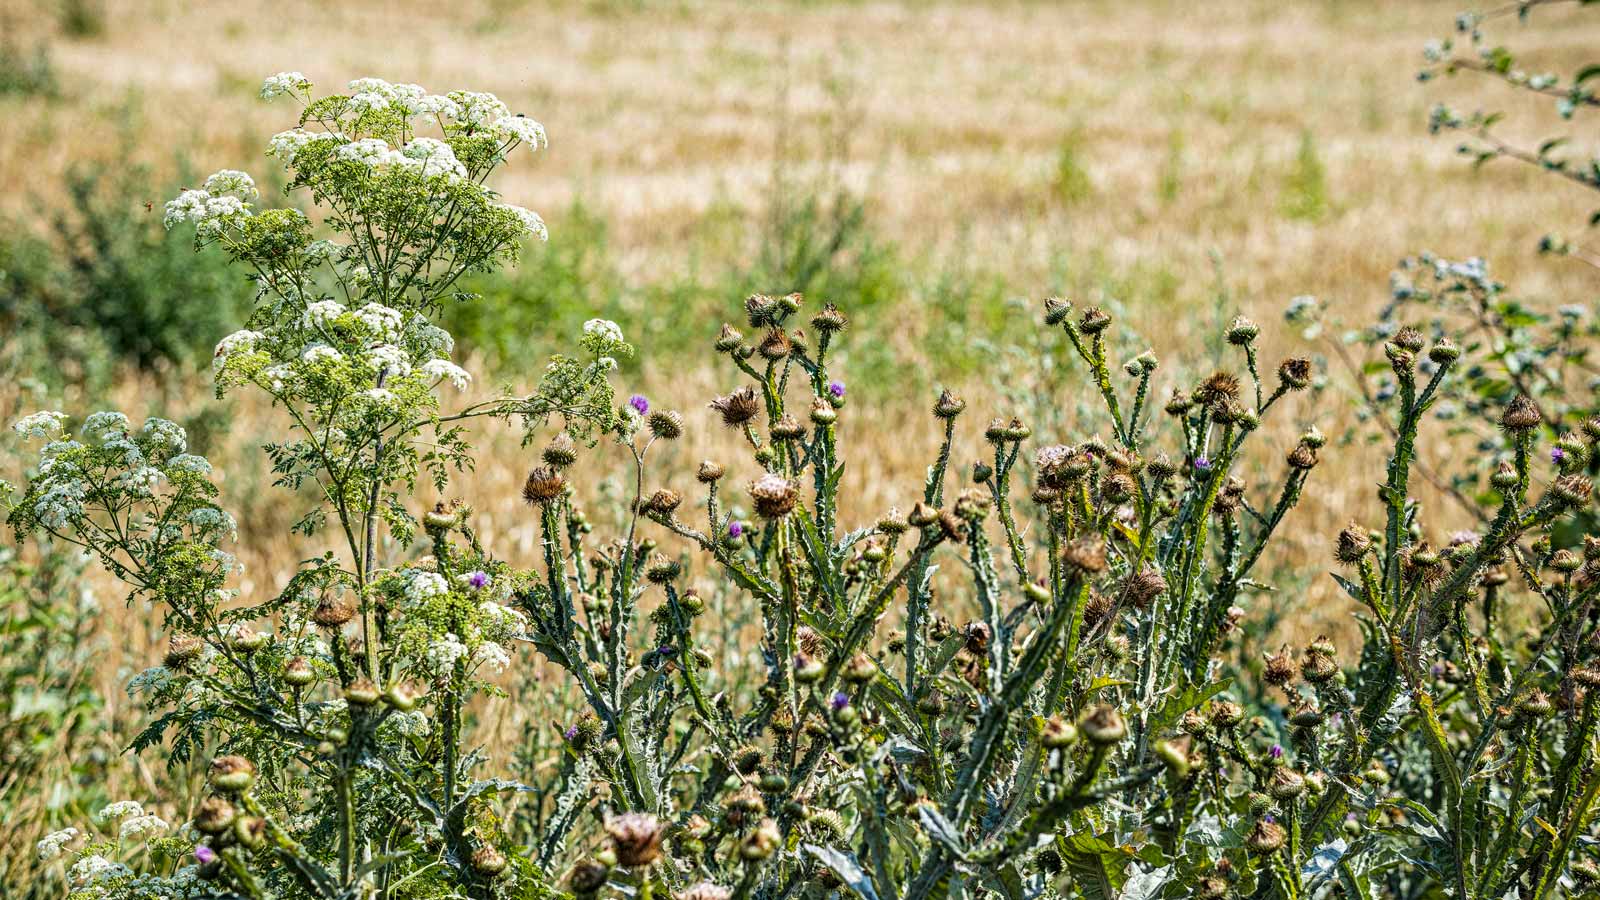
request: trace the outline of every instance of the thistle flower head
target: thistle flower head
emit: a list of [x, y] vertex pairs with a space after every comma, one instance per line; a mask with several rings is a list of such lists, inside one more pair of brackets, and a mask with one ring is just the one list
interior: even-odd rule
[[522, 493], [524, 500], [531, 505], [546, 505], [559, 499], [564, 495], [566, 488], [566, 478], [558, 469], [548, 466], [540, 466], [530, 470], [525, 480]]
[[637, 414], [641, 416], [647, 415], [650, 409], [650, 404], [647, 398], [641, 394], [634, 394], [627, 400], [627, 405]]
[[571, 436], [567, 432], [563, 431], [557, 434], [543, 450], [542, 459], [548, 465], [557, 470], [563, 469], [573, 464], [577, 458], [577, 447]]
[[1253, 321], [1241, 315], [1233, 319], [1226, 332], [1226, 338], [1229, 343], [1238, 346], [1244, 346], [1253, 342], [1259, 334], [1259, 326]]
[[1127, 731], [1126, 723], [1115, 708], [1106, 704], [1100, 704], [1090, 709], [1078, 723], [1078, 730], [1091, 742], [1098, 745], [1106, 746], [1118, 743], [1126, 737]]
[[744, 426], [758, 415], [761, 408], [760, 401], [754, 388], [746, 384], [725, 396], [713, 400], [708, 406], [718, 413], [727, 426], [736, 428]]
[[824, 334], [835, 333], [844, 329], [848, 324], [848, 318], [832, 303], [827, 303], [810, 319], [811, 327]]
[[798, 499], [798, 489], [794, 483], [774, 473], [768, 473], [751, 484], [749, 490], [753, 502], [758, 514], [767, 519], [780, 519], [789, 514], [794, 508]]
[[647, 425], [654, 436], [663, 440], [675, 440], [682, 436], [684, 425], [683, 418], [678, 412], [671, 410], [657, 410], [647, 416]]
[[1542, 416], [1537, 405], [1526, 394], [1519, 394], [1507, 406], [1502, 414], [1501, 424], [1508, 432], [1519, 433], [1528, 431], [1538, 426], [1542, 421]]
[[1310, 385], [1313, 371], [1312, 364], [1308, 358], [1301, 357], [1285, 358], [1278, 367], [1278, 378], [1286, 389], [1296, 391], [1303, 390]]
[[659, 857], [664, 828], [656, 817], [646, 813], [628, 812], [609, 818], [603, 826], [619, 864], [628, 868], [641, 868], [655, 861]]
[[936, 401], [933, 408], [933, 412], [936, 417], [942, 419], [952, 419], [960, 415], [966, 408], [966, 402], [948, 389], [943, 389]]

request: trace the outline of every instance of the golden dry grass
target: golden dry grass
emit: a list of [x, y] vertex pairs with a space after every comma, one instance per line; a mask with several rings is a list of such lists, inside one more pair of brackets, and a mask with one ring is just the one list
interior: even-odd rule
[[[357, 75], [494, 91], [548, 126], [551, 150], [511, 167], [499, 185], [513, 201], [552, 213], [579, 196], [608, 219], [630, 279], [686, 267], [681, 240], [718, 204], [753, 205], [781, 151], [803, 169], [841, 161], [844, 180], [868, 197], [875, 225], [913, 260], [964, 259], [1021, 286], [1059, 284], [1093, 297], [1108, 272], [1150, 294], [1119, 297], [1162, 358], [1199, 356], [1216, 286], [1214, 259], [1234, 305], [1263, 322], [1269, 359], [1295, 346], [1278, 313], [1291, 295], [1316, 294], [1353, 321], [1386, 299], [1386, 277], [1397, 258], [1420, 249], [1487, 256], [1510, 284], [1551, 304], [1585, 296], [1592, 272], [1534, 256], [1538, 235], [1583, 222], [1589, 197], [1508, 163], [1475, 173], [1423, 126], [1431, 103], [1473, 97], [1529, 108], [1488, 81], [1421, 86], [1413, 79], [1424, 40], [1445, 33], [1461, 2], [995, 3], [969, 6], [879, 3], [756, 5], [733, 3], [370, 2], [110, 0], [103, 36], [63, 38], [45, 4], [22, 0], [0, 8], [0, 28], [20, 47], [47, 40], [64, 87], [60, 100], [0, 98], [0, 212], [32, 217], [69, 164], [119, 154], [114, 111], [136, 97], [140, 158], [166, 164], [180, 150], [199, 168], [264, 168], [263, 137], [285, 126], [290, 110], [253, 99], [262, 74], [297, 68], [330, 90]], [[854, 385], [845, 417], [857, 522], [912, 499], [937, 440], [924, 397]], [[275, 590], [306, 549], [277, 537], [296, 511], [273, 496], [245, 449], [283, 424], [268, 408], [241, 406], [223, 453], [228, 495], [241, 498], [247, 597]], [[692, 493], [690, 462], [729, 451], [701, 407], [735, 382], [724, 368], [651, 357], [647, 347], [638, 389], [689, 414], [692, 435], [652, 478]], [[1353, 511], [1375, 511], [1376, 456], [1332, 453], [1287, 535], [1299, 562], [1322, 572], [1327, 535]], [[513, 492], [528, 458], [512, 436], [493, 437], [461, 493], [477, 506], [485, 533], [509, 557], [530, 559], [536, 537]], [[1556, 11], [1503, 31], [1552, 71], [1569, 72], [1588, 60], [1595, 32], [1578, 13]], [[106, 695], [118, 699], [117, 681], [154, 653], [148, 615], [117, 615], [120, 640], [102, 668]], [[1303, 141], [1310, 141], [1324, 172], [1325, 209], [1310, 219], [1287, 216]], [[1340, 621], [1345, 613], [1319, 575], [1297, 627], [1309, 631]], [[939, 340], [909, 298], [896, 334], [855, 336], [908, 347]], [[110, 398], [73, 398], [77, 406], [146, 406], [151, 385], [132, 381]], [[976, 420], [988, 417], [1002, 374], [965, 385]], [[1544, 107], [1512, 120], [1512, 134], [1540, 136], [1554, 118]], [[1069, 197], [1054, 188], [1064, 148], [1085, 176]], [[183, 407], [207, 402], [204, 387], [178, 392]], [[968, 463], [980, 448], [971, 440], [956, 458]], [[674, 311], [630, 309], [637, 321]], [[847, 133], [843, 148], [817, 136]], [[710, 335], [716, 322], [683, 323]]]

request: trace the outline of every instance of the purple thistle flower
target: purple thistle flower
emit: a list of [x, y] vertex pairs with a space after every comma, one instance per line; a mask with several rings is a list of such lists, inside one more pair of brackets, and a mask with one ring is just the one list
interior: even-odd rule
[[487, 573], [480, 570], [471, 572], [468, 576], [468, 584], [474, 589], [481, 589], [489, 583], [490, 577]]
[[1281, 745], [1275, 744], [1270, 747], [1269, 752], [1270, 757], [1275, 760], [1281, 759], [1284, 755], [1284, 751]]
[[647, 414], [650, 408], [649, 400], [640, 394], [633, 394], [627, 402], [640, 416]]
[[579, 733], [578, 725], [574, 724], [565, 729], [564, 738], [570, 742], [575, 740]]
[[657, 648], [656, 653], [663, 658], [668, 658], [676, 654], [676, 649], [671, 645], [663, 645]]
[[738, 521], [731, 521], [728, 527], [728, 534], [730, 538], [737, 539], [742, 536], [744, 529], [742, 524]]
[[1211, 461], [1206, 457], [1202, 456], [1196, 458], [1194, 461], [1194, 466], [1198, 471], [1205, 472], [1210, 470], [1211, 466]]
[[216, 853], [209, 846], [201, 844], [195, 847], [193, 854], [196, 861], [202, 865], [208, 865], [214, 862], [217, 858]]
[[843, 382], [837, 380], [833, 380], [828, 384], [827, 389], [830, 394], [836, 398], [841, 398], [845, 396], [846, 388]]
[[1550, 455], [1552, 462], [1558, 465], [1564, 461], [1566, 454], [1564, 450], [1559, 447], [1551, 448]]
[[1275, 818], [1273, 815], [1269, 814], [1264, 817], [1264, 821], [1269, 824], [1275, 823]]
[[841, 711], [849, 705], [850, 701], [849, 695], [841, 691], [834, 694], [831, 703], [832, 709], [836, 712]]

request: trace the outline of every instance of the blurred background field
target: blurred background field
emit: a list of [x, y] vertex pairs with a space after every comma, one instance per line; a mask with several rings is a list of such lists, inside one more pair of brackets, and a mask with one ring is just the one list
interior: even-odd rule
[[[251, 448], [282, 425], [265, 405], [211, 399], [210, 348], [241, 321], [251, 299], [242, 275], [160, 228], [162, 203], [216, 168], [243, 168], [271, 186], [265, 139], [291, 125], [292, 108], [255, 99], [262, 75], [295, 68], [331, 92], [359, 76], [492, 91], [548, 128], [550, 149], [514, 162], [498, 188], [547, 218], [551, 238], [509, 272], [471, 284], [483, 301], [451, 312], [461, 351], [484, 393], [503, 383], [526, 385], [589, 317], [614, 318], [641, 351], [620, 373], [623, 389], [686, 412], [691, 434], [657, 467], [656, 480], [690, 492], [693, 462], [726, 446], [704, 403], [738, 383], [708, 344], [746, 293], [804, 291], [810, 303], [836, 302], [856, 323], [837, 366], [850, 387], [843, 427], [876, 451], [852, 479], [858, 523], [910, 502], [937, 442], [927, 408], [941, 385], [963, 392], [973, 411], [959, 460], [973, 460], [988, 416], [1022, 414], [1042, 440], [1070, 440], [1084, 388], [1039, 324], [1038, 300], [1049, 293], [1106, 305], [1134, 332], [1125, 349], [1205, 364], [1219, 352], [1215, 332], [1237, 312], [1262, 322], [1267, 359], [1305, 354], [1336, 375], [1337, 362], [1282, 321], [1289, 299], [1309, 293], [1353, 324], [1388, 300], [1388, 273], [1405, 254], [1479, 255], [1536, 306], [1591, 301], [1592, 269], [1535, 253], [1540, 234], [1583, 224], [1590, 210], [1581, 192], [1506, 163], [1474, 171], [1425, 127], [1429, 106], [1497, 90], [1483, 81], [1418, 84], [1423, 42], [1448, 33], [1461, 1], [983, 4], [624, 2], [180, 2], [176, 0], [0, 0], [0, 411], [6, 420], [41, 407], [177, 414], [217, 463], [240, 523], [246, 594], [276, 591], [304, 554], [284, 533], [303, 506], [273, 489]], [[119, 685], [161, 652], [151, 618], [92, 580], [6, 556], [12, 644], [0, 657], [0, 710], [17, 722], [46, 713], [51, 727], [13, 727], [0, 751], [0, 807], [43, 827], [80, 799], [72, 784], [119, 796], [153, 785], [159, 762], [117, 760], [133, 711]], [[1274, 608], [1294, 635], [1347, 627], [1345, 603], [1325, 576], [1333, 514], [1369, 496], [1381, 458], [1336, 441], [1294, 519]], [[480, 436], [484, 452], [465, 490], [489, 538], [531, 554], [535, 529], [514, 495], [531, 456], [514, 433]], [[1560, 8], [1507, 31], [1548, 69], [1570, 73], [1596, 37]], [[1336, 437], [1352, 420], [1353, 399], [1337, 380], [1293, 411]], [[62, 739], [96, 748], [75, 771], [41, 779]], [[1508, 134], [1541, 135], [1559, 123], [1542, 108], [1508, 124]], [[509, 710], [497, 733], [511, 740], [548, 710]], [[0, 858], [0, 897], [18, 890], [15, 872]], [[89, 587], [101, 612], [72, 613]], [[1263, 480], [1282, 465], [1272, 451], [1262, 456]], [[613, 459], [584, 461], [599, 476]]]

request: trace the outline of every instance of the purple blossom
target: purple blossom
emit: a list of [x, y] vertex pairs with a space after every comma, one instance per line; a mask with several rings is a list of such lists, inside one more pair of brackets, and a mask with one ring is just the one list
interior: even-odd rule
[[1211, 461], [1205, 456], [1195, 458], [1194, 462], [1194, 466], [1198, 471], [1205, 472], [1210, 470], [1211, 466]]
[[1282, 759], [1284, 751], [1281, 745], [1275, 744], [1270, 747], [1268, 752], [1270, 757], [1274, 760]]
[[203, 865], [208, 865], [212, 863], [217, 859], [217, 855], [209, 846], [201, 844], [196, 846], [193, 852], [194, 857], [199, 864]]
[[730, 538], [737, 539], [742, 536], [744, 529], [742, 524], [738, 521], [731, 521], [728, 526], [728, 534]]
[[486, 572], [480, 570], [469, 573], [467, 580], [469, 585], [474, 589], [481, 589], [489, 583], [490, 577]]
[[843, 382], [837, 380], [833, 380], [828, 384], [827, 389], [830, 394], [835, 398], [843, 398], [846, 392], [846, 388]]
[[640, 394], [634, 394], [628, 399], [628, 404], [641, 416], [647, 414], [650, 408], [649, 400]]
[[1274, 815], [1269, 814], [1264, 817], [1264, 821], [1269, 824], [1273, 824], [1276, 821]]
[[574, 724], [565, 729], [564, 738], [570, 742], [575, 740], [579, 733], [578, 725]]
[[849, 695], [841, 691], [834, 694], [831, 703], [832, 709], [836, 712], [841, 711], [849, 705], [850, 701]]
[[663, 645], [657, 648], [656, 653], [663, 658], [669, 658], [676, 654], [676, 649], [671, 645]]
[[1550, 455], [1552, 462], [1558, 465], [1564, 461], [1566, 454], [1562, 448], [1558, 447], [1553, 447], [1550, 452]]

